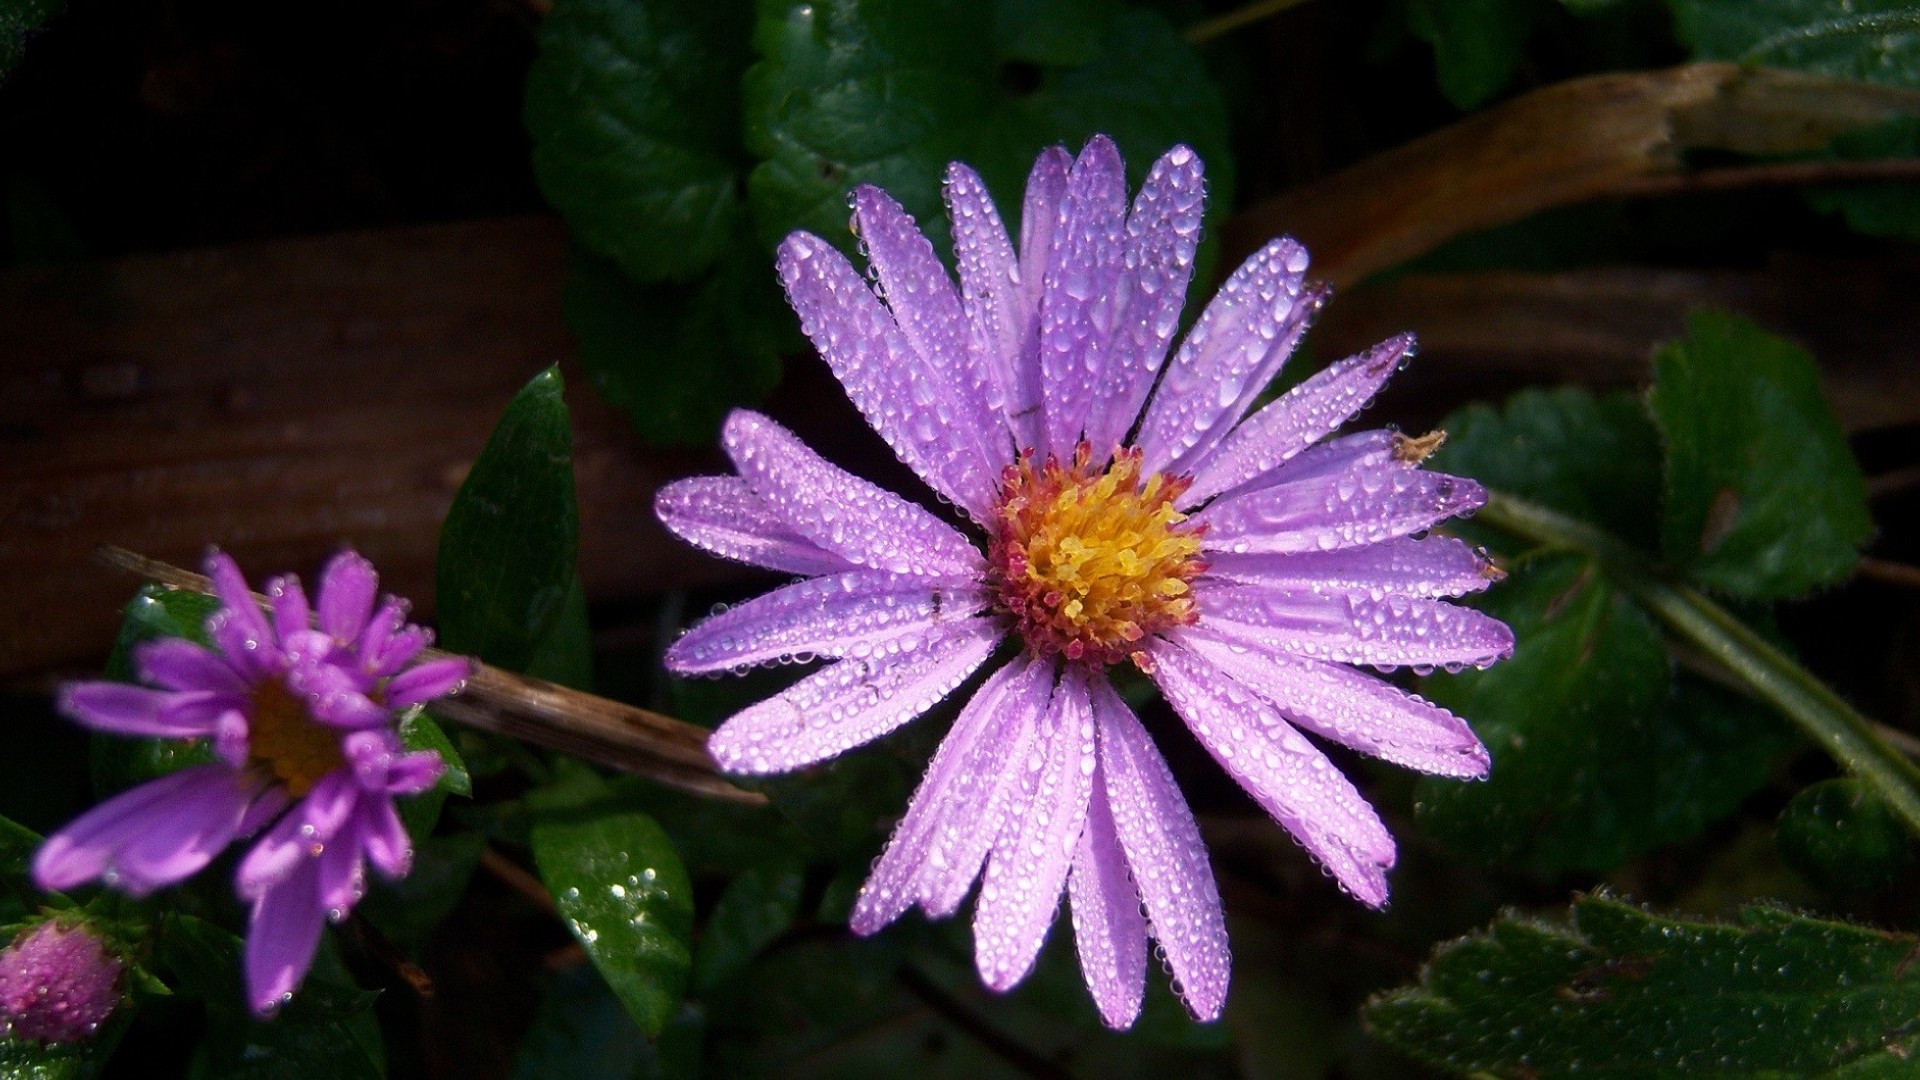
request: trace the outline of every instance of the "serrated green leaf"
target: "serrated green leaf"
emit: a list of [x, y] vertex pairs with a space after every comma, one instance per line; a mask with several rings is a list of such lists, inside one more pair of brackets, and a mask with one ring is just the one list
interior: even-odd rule
[[1814, 884], [1829, 891], [1848, 895], [1887, 887], [1912, 861], [1911, 839], [1900, 821], [1869, 786], [1853, 778], [1823, 781], [1799, 792], [1780, 815], [1776, 840], [1781, 854], [1787, 863]]
[[1848, 573], [1871, 530], [1864, 481], [1838, 423], [1820, 391], [1817, 370], [1806, 351], [1733, 315], [1702, 311], [1689, 319], [1689, 336], [1658, 349], [1649, 405], [1667, 446], [1663, 547], [1667, 560], [1703, 586], [1751, 599], [1787, 598], [1836, 582]]
[[1077, 151], [1089, 136], [1103, 131], [1119, 143], [1136, 184], [1152, 161], [1178, 141], [1191, 145], [1208, 164], [1210, 223], [1231, 204], [1232, 174], [1224, 101], [1194, 51], [1160, 14], [1143, 11], [1113, 11], [1109, 5], [1072, 2], [1037, 5], [1011, 0], [878, 0], [762, 0], [755, 43], [764, 59], [746, 74], [744, 101], [748, 149], [763, 160], [750, 176], [749, 196], [760, 237], [769, 248], [793, 228], [803, 228], [852, 250], [846, 195], [858, 183], [877, 184], [937, 230], [942, 176], [949, 161], [966, 161], [982, 174], [1010, 225], [1017, 217], [1022, 186], [1038, 150], [1060, 142]]
[[437, 594], [440, 637], [450, 651], [474, 655], [491, 664], [516, 669], [527, 663], [560, 613], [574, 573], [578, 524], [568, 411], [563, 398], [563, 382], [556, 367], [533, 378], [513, 400], [456, 495], [441, 532], [437, 563]]
[[1484, 606], [1515, 629], [1516, 655], [1486, 671], [1435, 676], [1423, 684], [1423, 694], [1467, 717], [1494, 757], [1490, 778], [1477, 785], [1427, 778], [1416, 786], [1416, 812], [1422, 826], [1457, 849], [1487, 859], [1549, 873], [1570, 870], [1604, 871], [1665, 844], [1687, 838], [1729, 813], [1768, 779], [1792, 741], [1783, 724], [1748, 702], [1694, 680], [1670, 682], [1669, 662], [1652, 621], [1585, 558], [1557, 555], [1523, 561]]
[[1495, 923], [1485, 932], [1441, 948], [1421, 975], [1420, 983], [1373, 1001], [1366, 1014], [1375, 1031], [1400, 1048], [1439, 1067], [1509, 1077], [1588, 1075], [1622, 1079], [1676, 1076], [1747, 1078], [1911, 1076], [1911, 1055], [1920, 1051], [1920, 969], [1911, 963], [1918, 941], [1911, 937], [1764, 908], [1748, 909], [1736, 925], [1662, 917], [1615, 900], [1590, 896], [1573, 905], [1571, 926], [1563, 928], [1512, 916]]
[[749, 5], [695, 0], [559, 0], [541, 23], [538, 55], [526, 78], [525, 122], [534, 143], [532, 161], [542, 193], [566, 218], [576, 239], [616, 263], [635, 281], [687, 280], [707, 270], [726, 252], [744, 218], [741, 178], [747, 164], [738, 142], [740, 78], [748, 63], [753, 13]]
[[1502, 408], [1476, 404], [1451, 414], [1441, 423], [1449, 438], [1431, 461], [1437, 470], [1473, 477], [1485, 484], [1587, 520], [1649, 550], [1658, 542], [1660, 456], [1658, 437], [1641, 403], [1622, 391], [1596, 396], [1582, 388], [1528, 389], [1511, 396]]
[[711, 443], [728, 409], [760, 400], [780, 379], [779, 349], [794, 321], [781, 300], [771, 268], [771, 255], [749, 243], [698, 284], [634, 285], [611, 264], [576, 249], [571, 260], [563, 300], [564, 315], [578, 342], [580, 360], [596, 390], [610, 404], [626, 412], [642, 438], [661, 443]]
[[718, 898], [703, 928], [693, 966], [693, 983], [699, 989], [708, 989], [736, 975], [748, 965], [756, 954], [792, 926], [800, 914], [804, 876], [803, 869], [797, 862], [785, 861], [749, 869], [731, 880]]
[[671, 840], [650, 817], [615, 802], [569, 799], [558, 802], [535, 798], [530, 840], [537, 869], [568, 925], [635, 1022], [651, 1036], [659, 1034], [678, 1009], [691, 966], [692, 888]]
[[1524, 49], [1536, 12], [1535, 0], [1411, 0], [1407, 8], [1409, 30], [1433, 48], [1437, 80], [1445, 96], [1460, 110], [1471, 110], [1492, 98], [1510, 82]]

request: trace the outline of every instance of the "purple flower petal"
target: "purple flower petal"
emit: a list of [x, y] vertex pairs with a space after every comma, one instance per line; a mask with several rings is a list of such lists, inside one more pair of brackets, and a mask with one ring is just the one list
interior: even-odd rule
[[198, 691], [164, 691], [107, 681], [67, 684], [59, 690], [58, 711], [89, 729], [126, 735], [163, 738], [197, 738], [212, 735], [219, 715], [240, 699], [239, 695]]
[[724, 423], [723, 441], [731, 458], [754, 491], [775, 508], [793, 529], [812, 542], [861, 566], [902, 574], [928, 576], [980, 576], [985, 568], [983, 556], [964, 535], [921, 507], [826, 462], [791, 433], [771, 419], [747, 410], [735, 410]]
[[668, 669], [684, 674], [720, 671], [781, 659], [867, 655], [887, 641], [981, 613], [989, 601], [978, 585], [962, 577], [941, 581], [876, 571], [855, 571], [819, 577], [780, 588], [704, 620], [673, 643], [663, 658]]
[[343, 751], [351, 767], [354, 780], [367, 795], [408, 795], [420, 793], [433, 786], [444, 772], [444, 763], [436, 752], [428, 751], [407, 752], [396, 733], [388, 728], [355, 731], [342, 740]]
[[927, 485], [983, 522], [995, 499], [999, 471], [1007, 462], [990, 459], [979, 439], [973, 397], [958, 407], [955, 372], [939, 367], [940, 356], [919, 357], [897, 324], [845, 257], [823, 240], [805, 233], [794, 233], [780, 246], [777, 269], [803, 328], [865, 419]]
[[168, 690], [185, 691], [215, 691], [237, 695], [249, 693], [252, 687], [222, 656], [183, 638], [166, 637], [139, 643], [134, 649], [135, 667], [142, 679]]
[[277, 640], [234, 561], [222, 551], [214, 550], [208, 554], [203, 567], [222, 606], [207, 622], [208, 633], [232, 666], [251, 682], [274, 673], [279, 661]]
[[304, 591], [295, 575], [280, 575], [269, 580], [266, 591], [269, 601], [273, 625], [277, 636], [283, 640], [289, 635], [310, 630], [311, 610]]
[[1019, 276], [1019, 265], [1006, 229], [978, 174], [961, 163], [950, 164], [943, 192], [950, 213], [954, 255], [972, 348], [987, 382], [988, 404], [999, 413], [994, 422], [1022, 448], [1035, 443], [1015, 437], [1009, 414], [1031, 406], [1037, 419], [1038, 399], [1021, 400], [1021, 380], [1015, 360], [1026, 353], [1033, 318]]
[[1239, 644], [1268, 654], [1281, 653], [1343, 663], [1379, 666], [1416, 665], [1470, 665], [1483, 667], [1512, 653], [1514, 641], [1511, 630], [1503, 623], [1474, 610], [1441, 601], [1390, 595], [1377, 600], [1365, 595], [1323, 593], [1252, 584], [1236, 586], [1223, 585], [1205, 590], [1206, 628]]
[[964, 782], [956, 782], [953, 796], [937, 808], [929, 827], [937, 831], [927, 858], [915, 878], [913, 888], [924, 911], [932, 918], [948, 917], [960, 908], [1021, 794], [1018, 780], [1023, 766], [1038, 749], [1042, 722], [1052, 695], [1056, 673], [1055, 662], [1021, 657], [1007, 665], [1013, 671], [1000, 697], [983, 705], [989, 730], [976, 745], [973, 753], [959, 765]]
[[[953, 869], [947, 852], [977, 832], [976, 817], [1003, 784], [1007, 773], [1000, 766], [1000, 751], [1019, 740], [1028, 717], [1005, 715], [1001, 705], [1011, 687], [1030, 671], [1031, 661], [1017, 660], [994, 671], [971, 698], [941, 743], [907, 809], [857, 898], [848, 924], [855, 933], [865, 935], [879, 931], [919, 899], [913, 884], [926, 870], [938, 875]], [[966, 876], [969, 886], [993, 837], [982, 839]]]
[[34, 857], [33, 869], [36, 883], [45, 890], [65, 889], [98, 877], [138, 897], [181, 880], [200, 870], [234, 838], [257, 788], [246, 784], [241, 775], [218, 763], [183, 770], [143, 784], [102, 803], [48, 837]]
[[1324, 369], [1272, 402], [1235, 429], [1216, 450], [1195, 463], [1193, 482], [1182, 502], [1193, 506], [1268, 474], [1331, 433], [1369, 403], [1376, 392], [1413, 352], [1413, 336], [1404, 334]]
[[404, 709], [431, 701], [455, 692], [474, 671], [474, 663], [463, 657], [452, 657], [421, 663], [399, 673], [388, 682], [384, 695], [387, 706], [393, 709]]
[[1208, 527], [1203, 544], [1207, 551], [1285, 554], [1349, 549], [1417, 533], [1443, 520], [1478, 508], [1485, 503], [1485, 490], [1472, 480], [1421, 470], [1396, 462], [1374, 467], [1280, 482], [1272, 486], [1218, 499], [1191, 519]]
[[310, 968], [327, 914], [318, 893], [318, 859], [306, 859], [296, 872], [253, 901], [246, 944], [245, 965], [248, 999], [255, 1012], [265, 1016], [287, 1000]]
[[321, 778], [305, 796], [252, 846], [236, 868], [235, 889], [243, 899], [258, 899], [300, 868], [303, 863], [321, 853], [351, 818], [362, 791], [345, 771], [336, 771]]
[[359, 832], [359, 847], [366, 857], [385, 878], [396, 881], [409, 873], [412, 861], [411, 841], [392, 799], [370, 798], [362, 801], [356, 822]]
[[1236, 554], [1228, 552], [1209, 553], [1209, 575], [1215, 579], [1280, 588], [1367, 592], [1380, 589], [1383, 593], [1432, 598], [1457, 596], [1481, 590], [1504, 576], [1481, 551], [1454, 537], [1430, 536], [1422, 539], [1394, 538], [1363, 547], [1337, 551], [1284, 554]]
[[977, 459], [991, 470], [981, 511], [991, 504], [995, 464], [1013, 461], [1014, 451], [1000, 411], [995, 380], [972, 345], [970, 329], [958, 293], [930, 243], [907, 212], [885, 192], [865, 184], [854, 193], [855, 220], [881, 294], [913, 351], [921, 358], [929, 374], [944, 383], [934, 407], [951, 443], [970, 441], [977, 447]]
[[1155, 682], [1192, 731], [1234, 779], [1334, 875], [1341, 885], [1361, 902], [1378, 908], [1387, 898], [1385, 872], [1395, 861], [1394, 842], [1369, 804], [1317, 748], [1273, 711], [1260, 697], [1209, 662], [1182, 648], [1164, 644], [1153, 650]]
[[1277, 707], [1287, 720], [1315, 734], [1360, 751], [1431, 774], [1473, 779], [1485, 777], [1491, 764], [1487, 750], [1462, 719], [1448, 711], [1373, 676], [1339, 665], [1250, 649], [1207, 625], [1182, 631], [1180, 643]]
[[1136, 717], [1110, 686], [1096, 681], [1093, 698], [1105, 792], [1116, 832], [1155, 935], [1189, 1011], [1202, 1022], [1217, 1019], [1223, 1008], [1229, 981], [1231, 960], [1222, 906], [1200, 831], [1165, 762]]
[[365, 893], [365, 872], [363, 856], [363, 835], [360, 825], [369, 801], [363, 800], [352, 819], [325, 848], [317, 858], [318, 863], [316, 880], [317, 898], [329, 921], [338, 922], [344, 919]]
[[891, 642], [874, 657], [840, 660], [777, 695], [732, 716], [710, 737], [707, 748], [721, 767], [733, 772], [758, 775], [784, 771], [821, 761], [876, 738], [926, 711], [963, 682], [986, 658], [1002, 635], [993, 620], [971, 619]]
[[389, 595], [371, 618], [359, 646], [362, 670], [376, 678], [387, 677], [397, 673], [431, 643], [431, 631], [405, 622], [408, 606], [405, 600]]
[[1010, 368], [1006, 409], [1017, 447], [1024, 450], [1042, 446], [1044, 409], [1041, 366], [1038, 360], [1040, 310], [1054, 244], [1053, 235], [1059, 224], [1073, 158], [1063, 147], [1055, 146], [1042, 151], [1031, 170], [1025, 190], [1022, 212], [1015, 327], [1018, 333], [1019, 349], [997, 360]]
[[1139, 1013], [1144, 991], [1148, 932], [1138, 893], [1130, 877], [1126, 858], [1117, 837], [1101, 771], [1096, 769], [1087, 817], [1069, 879], [1068, 889], [1078, 955], [1083, 976], [1107, 1027], [1120, 1031], [1130, 1027]]
[[[1126, 185], [1123, 165], [1113, 141], [1098, 134], [1087, 143], [1068, 175], [1065, 196], [1054, 228], [1040, 308], [1039, 361], [1044, 411], [1044, 440], [1035, 450], [1063, 461], [1070, 458], [1088, 420], [1096, 384], [1107, 374], [1115, 327], [1127, 300], [1121, 282], [1125, 251]], [[1108, 453], [1112, 445], [1094, 446], [1097, 456]]]
[[654, 511], [665, 526], [683, 540], [723, 557], [774, 570], [806, 575], [834, 573], [854, 568], [849, 560], [818, 547], [795, 531], [767, 502], [756, 495], [745, 481], [733, 476], [685, 478], [662, 487], [655, 497]]
[[378, 587], [378, 575], [370, 562], [352, 550], [343, 550], [331, 559], [323, 570], [318, 589], [318, 627], [341, 645], [350, 645], [361, 637], [372, 613]]
[[1146, 411], [1136, 443], [1143, 452], [1143, 471], [1187, 472], [1219, 443], [1257, 394], [1273, 379], [1323, 302], [1324, 292], [1304, 287], [1307, 253], [1291, 238], [1283, 237], [1268, 244], [1238, 269], [1207, 306], [1170, 364]]
[[1080, 665], [1068, 665], [1049, 707], [1039, 746], [1026, 762], [1015, 762], [1020, 790], [992, 851], [975, 911], [975, 962], [983, 981], [989, 988], [1003, 992], [1019, 982], [1031, 968], [1054, 918], [1087, 814], [1096, 748], [1086, 672]]
[[1134, 202], [1126, 223], [1124, 269], [1118, 282], [1124, 301], [1116, 304], [1117, 321], [1104, 373], [1095, 380], [1095, 399], [1086, 423], [1086, 438], [1098, 456], [1119, 443], [1131, 429], [1162, 366], [1179, 322], [1200, 233], [1205, 186], [1202, 162], [1188, 147], [1174, 146], [1155, 163]]

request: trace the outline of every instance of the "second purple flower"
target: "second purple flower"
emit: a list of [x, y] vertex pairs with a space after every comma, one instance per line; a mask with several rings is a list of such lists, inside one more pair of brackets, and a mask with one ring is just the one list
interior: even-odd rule
[[1058, 147], [1042, 154], [1029, 177], [1017, 247], [977, 174], [957, 163], [947, 173], [958, 287], [910, 216], [882, 190], [864, 186], [854, 194], [855, 223], [872, 266], [874, 287], [825, 240], [797, 232], [780, 247], [779, 273], [803, 327], [870, 424], [916, 474], [976, 526], [975, 539], [914, 503], [835, 468], [766, 416], [736, 411], [722, 437], [739, 475], [681, 480], [660, 492], [656, 510], [675, 533], [713, 553], [805, 577], [692, 628], [666, 655], [672, 670], [695, 674], [808, 656], [835, 662], [723, 723], [709, 748], [730, 771], [767, 774], [814, 764], [892, 731], [954, 691], [1010, 639], [1019, 651], [985, 677], [946, 738], [852, 912], [853, 929], [870, 934], [916, 904], [935, 917], [953, 913], [979, 880], [975, 961], [987, 986], [1004, 991], [1028, 973], [1065, 893], [1086, 981], [1107, 1024], [1126, 1028], [1140, 1010], [1150, 939], [1157, 940], [1181, 995], [1197, 1019], [1221, 1015], [1230, 971], [1224, 916], [1198, 828], [1152, 739], [1109, 681], [1116, 664], [1144, 671], [1220, 765], [1362, 903], [1383, 905], [1396, 847], [1375, 813], [1307, 734], [1442, 776], [1482, 777], [1487, 752], [1459, 718], [1359, 667], [1486, 665], [1513, 649], [1504, 624], [1439, 599], [1481, 589], [1500, 575], [1474, 548], [1424, 530], [1485, 501], [1479, 484], [1419, 468], [1436, 442], [1379, 430], [1332, 438], [1413, 351], [1411, 336], [1392, 339], [1316, 374], [1276, 401], [1250, 412], [1326, 297], [1306, 282], [1307, 252], [1287, 237], [1268, 244], [1229, 279], [1169, 359], [1200, 232], [1203, 166], [1185, 146], [1160, 158], [1129, 208], [1122, 161], [1110, 140], [1096, 136], [1076, 159]]

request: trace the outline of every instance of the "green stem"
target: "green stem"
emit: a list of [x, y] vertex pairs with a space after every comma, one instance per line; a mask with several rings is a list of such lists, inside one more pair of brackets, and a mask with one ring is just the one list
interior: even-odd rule
[[1692, 588], [1667, 579], [1637, 550], [1600, 529], [1542, 506], [1494, 491], [1476, 520], [1540, 545], [1586, 553], [1599, 561], [1615, 583], [1665, 623], [1668, 629], [1725, 668], [1756, 698], [1773, 706], [1828, 752], [1846, 770], [1872, 786], [1913, 832], [1920, 835], [1920, 768], [1878, 736], [1873, 724], [1814, 676], [1719, 605]]
[[1304, 0], [1255, 0], [1241, 7], [1190, 26], [1185, 30], [1185, 37], [1190, 44], [1199, 45], [1294, 6]]

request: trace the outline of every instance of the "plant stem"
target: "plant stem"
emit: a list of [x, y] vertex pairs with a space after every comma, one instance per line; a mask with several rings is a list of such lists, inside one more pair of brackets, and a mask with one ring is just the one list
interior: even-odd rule
[[1877, 733], [1874, 725], [1821, 681], [1702, 593], [1668, 578], [1630, 545], [1587, 523], [1504, 493], [1492, 492], [1477, 519], [1530, 542], [1594, 556], [1614, 582], [1662, 621], [1668, 630], [1726, 669], [1750, 694], [1784, 714], [1847, 771], [1871, 785], [1913, 832], [1920, 835], [1920, 767], [1898, 752]]
[[1200, 45], [1240, 28], [1276, 14], [1299, 3], [1304, 0], [1255, 0], [1240, 7], [1186, 28], [1185, 36], [1190, 44]]

